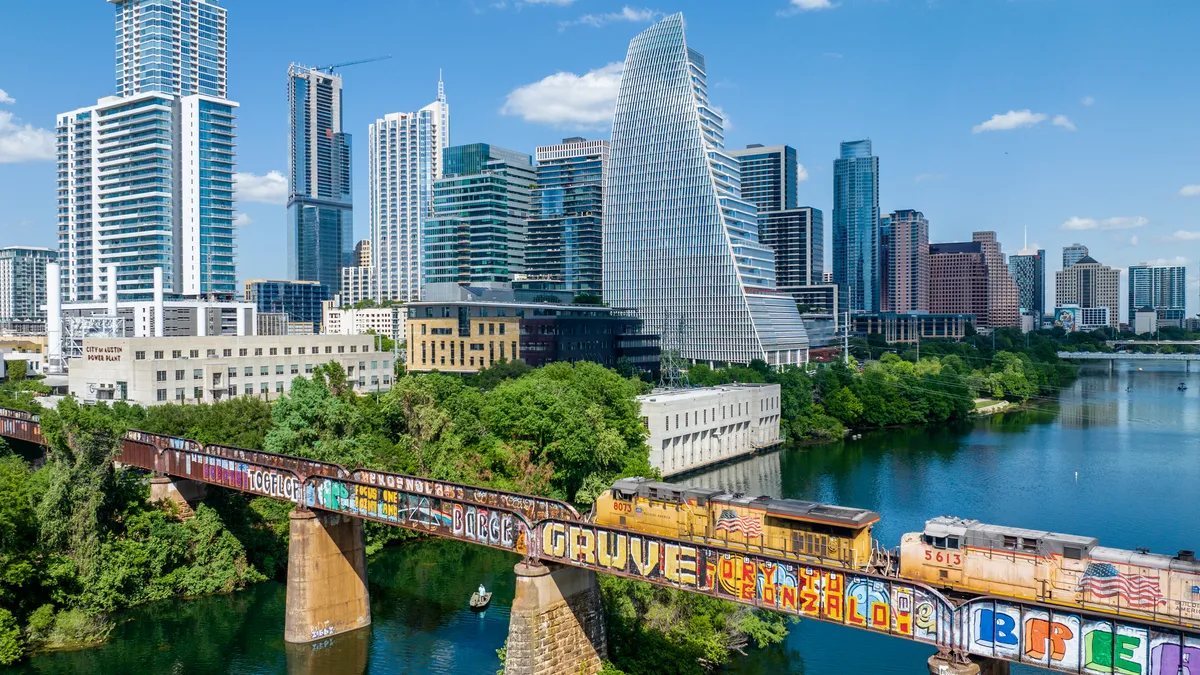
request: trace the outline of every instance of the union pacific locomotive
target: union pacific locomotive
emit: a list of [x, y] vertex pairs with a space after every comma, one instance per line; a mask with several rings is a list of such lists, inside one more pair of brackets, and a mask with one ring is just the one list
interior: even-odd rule
[[1175, 557], [1099, 546], [1096, 538], [984, 524], [976, 520], [940, 517], [927, 521], [923, 532], [904, 534], [898, 554], [884, 550], [870, 535], [879, 515], [868, 510], [796, 500], [751, 497], [641, 478], [618, 479], [596, 502], [589, 517], [595, 524], [823, 564], [896, 576], [945, 590], [1016, 598], [1200, 626], [1200, 566], [1190, 551], [1182, 551]]

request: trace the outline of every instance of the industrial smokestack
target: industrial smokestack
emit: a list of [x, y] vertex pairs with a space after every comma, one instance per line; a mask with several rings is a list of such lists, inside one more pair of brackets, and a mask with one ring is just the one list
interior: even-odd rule
[[107, 314], [110, 316], [116, 316], [118, 303], [117, 298], [117, 272], [116, 265], [110, 264], [107, 269]]
[[63, 373], [62, 354], [62, 307], [60, 267], [58, 263], [48, 263], [46, 267], [47, 283], [47, 301], [46, 320], [48, 345], [47, 366], [50, 372], [54, 374], [59, 374]]
[[153, 334], [156, 337], [163, 337], [165, 320], [164, 309], [163, 272], [161, 267], [154, 267], [154, 293], [153, 297], [154, 303], [153, 314], [153, 319], [155, 323]]

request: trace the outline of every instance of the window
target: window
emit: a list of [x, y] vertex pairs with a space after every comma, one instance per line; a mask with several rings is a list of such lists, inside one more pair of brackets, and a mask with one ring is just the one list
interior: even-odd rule
[[203, 379], [203, 369], [193, 369], [193, 379], [196, 380]]
[[285, 347], [284, 350], [284, 355], [291, 355], [292, 353], [292, 348], [290, 347]]
[[269, 355], [274, 356], [278, 355], [278, 349], [274, 347], [270, 347], [272, 348], [269, 348]]
[[182, 351], [180, 350], [172, 350], [172, 358], [174, 359], [178, 359], [182, 357]]
[[159, 370], [161, 371], [156, 371], [156, 381], [163, 382], [167, 381], [167, 371], [163, 370]]
[[305, 365], [305, 373], [310, 375], [313, 371], [313, 364], [309, 363]]
[[282, 364], [277, 364], [275, 367], [275, 374], [280, 375], [284, 374], [284, 365]]
[[1017, 537], [1013, 536], [1003, 536], [1003, 547], [1008, 548], [1016, 549], [1018, 545], [1018, 541]]
[[361, 351], [365, 353], [370, 351], [370, 347], [367, 345], [363, 345]]
[[227, 358], [232, 356], [232, 350], [230, 349], [223, 349], [223, 353], [222, 351], [223, 357]]
[[245, 348], [240, 348], [239, 351], [239, 356], [243, 357], [247, 356], [248, 350]]
[[299, 356], [300, 355], [305, 355], [306, 351], [306, 347], [300, 346], [297, 351]]
[[356, 353], [357, 351], [357, 345], [351, 345], [350, 350], [351, 353]]
[[203, 395], [203, 387], [193, 387], [193, 398], [198, 401], [202, 399]]
[[485, 348], [483, 344], [471, 344], [470, 346], [470, 350], [473, 351], [483, 351]]
[[1038, 549], [1038, 540], [1034, 539], [1026, 539], [1022, 538], [1021, 543], [1021, 547], [1024, 551], [1029, 552], [1036, 552]]
[[299, 374], [299, 368], [298, 364], [291, 364], [290, 367], [290, 374], [295, 375]]
[[257, 356], [261, 356], [262, 354], [262, 348], [255, 348], [254, 351], [254, 355]]
[[154, 352], [154, 357], [152, 357], [156, 360], [160, 360], [164, 358], [164, 352], [161, 350], [157, 350], [155, 351]]
[[679, 415], [677, 414], [675, 414], [675, 423], [677, 430], [679, 427]]
[[330, 346], [325, 346], [325, 353], [327, 354], [331, 354], [332, 352], [332, 347]]
[[265, 365], [261, 366], [260, 367], [260, 376], [267, 376], [269, 373], [269, 367]]
[[156, 401], [163, 402], [167, 401], [167, 391], [164, 387], [156, 390]]
[[495, 324], [493, 323], [489, 323], [488, 326], [488, 334], [490, 335], [494, 335], [495, 333]]
[[145, 351], [135, 351], [135, 360], [145, 360], [146, 356], [145, 357], [146, 353]]
[[484, 324], [479, 322], [478, 327], [478, 335], [482, 336], [483, 334], [484, 336]]
[[193, 350], [189, 350], [189, 358], [196, 359], [194, 358], [199, 358], [199, 350], [197, 349], [191, 349]]
[[244, 375], [247, 377], [252, 377], [253, 375], [253, 367], [251, 366], [246, 366], [244, 369]]
[[275, 384], [275, 393], [284, 393], [284, 383], [281, 381], [277, 381]]
[[175, 373], [175, 380], [183, 380], [185, 377], [185, 371], [183, 370], [176, 370]]
[[246, 395], [251, 395], [254, 393], [253, 384], [249, 383], [244, 385], [243, 392]]
[[237, 377], [238, 372], [236, 367], [228, 367], [227, 374], [228, 378], [232, 379]]
[[261, 382], [259, 389], [259, 393], [264, 395], [269, 393], [269, 385], [265, 382]]
[[665, 430], [670, 430], [670, 417], [671, 416], [668, 415], [664, 416], [665, 426]]
[[358, 361], [358, 367], [360, 371], [365, 369], [365, 363], [364, 361], [360, 361], [359, 363]]
[[958, 537], [947, 537], [946, 540], [947, 548], [954, 549], [960, 549], [960, 541]]
[[216, 353], [217, 355], [216, 349], [207, 349], [206, 353], [206, 357], [209, 358], [216, 358]]
[[345, 353], [345, 346], [343, 345], [339, 345], [338, 348], [338, 353]]
[[175, 388], [175, 401], [183, 401], [185, 398], [185, 388]]
[[499, 334], [504, 336], [505, 332], [505, 324], [501, 323], [500, 325], [499, 323]]
[[382, 362], [382, 368], [386, 370], [390, 368], [390, 361], [386, 360]]
[[1079, 547], [1068, 546], [1064, 546], [1064, 550], [1063, 555], [1064, 559], [1079, 560], [1083, 560], [1083, 549]]

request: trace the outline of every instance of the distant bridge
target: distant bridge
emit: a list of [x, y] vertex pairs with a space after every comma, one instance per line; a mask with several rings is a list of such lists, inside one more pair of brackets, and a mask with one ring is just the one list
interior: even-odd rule
[[[151, 497], [176, 500], [199, 485], [215, 485], [292, 503], [285, 639], [293, 643], [312, 642], [371, 624], [361, 521], [368, 520], [520, 554], [517, 589], [511, 613], [506, 672], [513, 675], [565, 672], [597, 673], [606, 646], [594, 571], [616, 575], [802, 617], [829, 622], [928, 644], [942, 654], [930, 663], [930, 672], [956, 675], [981, 672], [968, 658], [982, 659], [988, 673], [1007, 673], [1007, 662], [1019, 662], [1061, 672], [1096, 674], [1200, 675], [1200, 626], [1147, 615], [1133, 616], [991, 596], [952, 598], [924, 584], [903, 579], [592, 524], [567, 502], [366, 469], [350, 470], [337, 464], [138, 431], [128, 431], [116, 462], [154, 472]], [[0, 436], [45, 445], [37, 416], [0, 408]]]
[[1111, 371], [1116, 361], [1154, 361], [1185, 362], [1185, 372], [1190, 372], [1190, 363], [1194, 361], [1200, 361], [1200, 354], [1160, 354], [1105, 352], [1072, 352], [1060, 351], [1056, 353], [1058, 357], [1065, 360], [1088, 361], [1109, 361]]
[[1200, 346], [1200, 340], [1111, 340], [1106, 342], [1109, 346], [1122, 346], [1162, 345], [1169, 346]]

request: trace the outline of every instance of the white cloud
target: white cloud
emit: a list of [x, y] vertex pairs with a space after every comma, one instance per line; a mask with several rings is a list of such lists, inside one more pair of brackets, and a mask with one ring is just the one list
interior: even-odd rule
[[1071, 122], [1067, 116], [1059, 114], [1055, 116], [1052, 121], [1052, 125], [1064, 128], [1069, 131], [1076, 131], [1076, 126]]
[[241, 227], [249, 225], [255, 221], [247, 214], [243, 212], [235, 213], [233, 224], [236, 227]]
[[575, 0], [522, 0], [522, 4], [541, 4], [548, 5], [567, 6], [572, 4]]
[[830, 9], [837, 7], [839, 3], [832, 2], [831, 0], [790, 0], [789, 6], [785, 9], [779, 11], [778, 14], [782, 16], [788, 16], [803, 12]]
[[0, 88], [0, 104], [14, 104], [17, 102], [4, 90]]
[[287, 191], [288, 187], [286, 178], [278, 171], [273, 170], [264, 175], [258, 175], [251, 173], [235, 173], [235, 199], [244, 202], [255, 202], [279, 205], [285, 204], [287, 200]]
[[1133, 246], [1137, 246], [1139, 242], [1139, 237], [1136, 235], [1132, 235], [1129, 240], [1129, 244]]
[[602, 127], [611, 122], [620, 85], [623, 63], [612, 63], [581, 75], [567, 72], [558, 72], [539, 81], [519, 87], [511, 92], [500, 110], [500, 114], [519, 116], [529, 122], [570, 127]]
[[797, 164], [797, 182], [803, 182], [809, 179], [809, 174], [806, 168], [803, 164]]
[[1149, 225], [1149, 219], [1140, 216], [1132, 217], [1115, 217], [1099, 220], [1090, 218], [1072, 217], [1061, 225], [1059, 229], [1076, 231], [1085, 230], [1120, 230], [1137, 228]]
[[944, 175], [940, 173], [924, 173], [917, 175], [914, 179], [914, 183], [920, 183], [932, 181], [937, 181], [943, 179]]
[[840, 52], [822, 52], [822, 57], [837, 59], [841, 59], [844, 58], [844, 54]]
[[1162, 241], [1169, 242], [1200, 241], [1200, 231], [1178, 230], [1171, 235], [1161, 238]]
[[1093, 96], [1088, 95], [1081, 99], [1080, 103], [1084, 106], [1090, 106], [1094, 104], [1095, 100]]
[[1200, 185], [1186, 185], [1181, 188], [1179, 192], [1180, 196], [1189, 197], [1200, 196]]
[[0, 110], [0, 164], [55, 159], [55, 136], [52, 131], [33, 127], [31, 124], [20, 124], [11, 112]]
[[1012, 110], [1003, 114], [995, 114], [988, 120], [973, 127], [973, 132], [978, 133], [989, 131], [996, 131], [1009, 130], [1037, 125], [1046, 119], [1047, 115], [1043, 113], [1034, 113], [1028, 109], [1018, 111]]
[[1139, 261], [1150, 266], [1181, 266], [1189, 264], [1190, 260], [1186, 257], [1182, 256], [1175, 256], [1171, 258], [1160, 258], [1152, 260]]
[[560, 22], [559, 27], [560, 32], [573, 25], [585, 25], [598, 28], [614, 22], [623, 22], [644, 23], [653, 21], [663, 16], [663, 12], [646, 8], [638, 9], [625, 5], [620, 11], [600, 14], [587, 14], [573, 20]]

